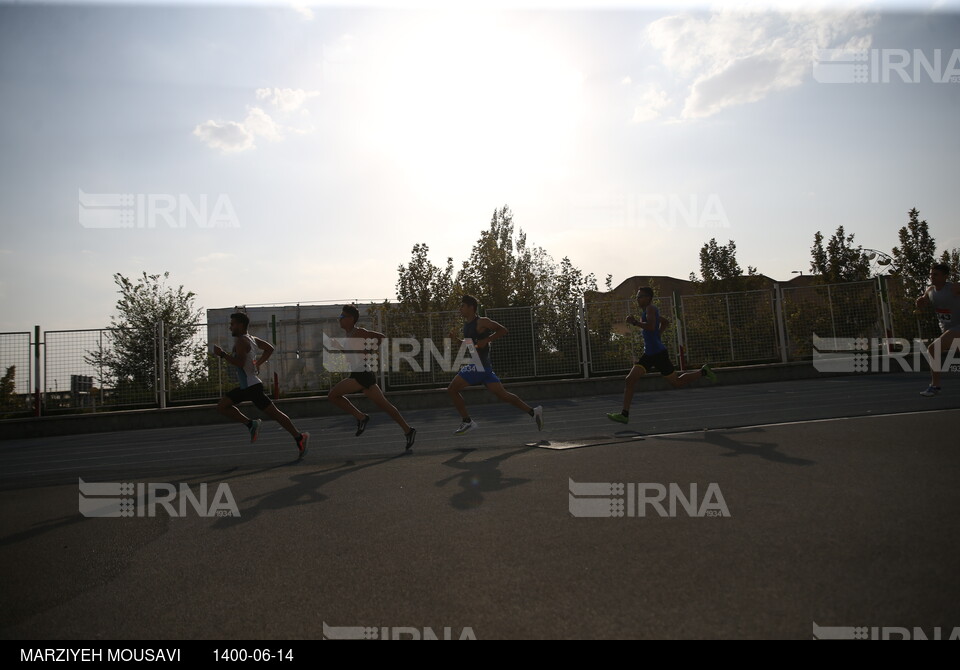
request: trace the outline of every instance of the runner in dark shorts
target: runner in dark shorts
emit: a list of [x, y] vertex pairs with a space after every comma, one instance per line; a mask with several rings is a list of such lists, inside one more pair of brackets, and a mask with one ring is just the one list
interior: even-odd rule
[[[301, 459], [305, 455], [309, 434], [298, 430], [287, 415], [280, 411], [264, 393], [263, 383], [258, 376], [259, 367], [266, 363], [274, 351], [273, 344], [247, 334], [250, 319], [246, 314], [238, 312], [230, 316], [230, 331], [235, 340], [234, 350], [230, 355], [217, 345], [213, 346], [213, 355], [223, 359], [237, 368], [240, 386], [227, 392], [218, 403], [218, 411], [234, 421], [244, 423], [249, 430], [252, 442], [257, 440], [262, 424], [260, 419], [249, 419], [235, 406], [241, 402], [250, 401], [259, 409], [275, 420], [294, 437]], [[255, 359], [255, 353], [258, 348], [264, 352], [259, 359]]]
[[412, 450], [417, 431], [407, 424], [397, 408], [387, 400], [378, 384], [376, 374], [368, 368], [376, 368], [376, 364], [371, 362], [371, 341], [375, 339], [377, 352], [385, 334], [358, 327], [359, 311], [353, 304], [342, 307], [338, 325], [346, 332], [343, 338], [331, 338], [345, 356], [346, 363], [351, 372], [349, 377], [338, 382], [328, 393], [328, 398], [333, 404], [354, 416], [357, 421], [356, 436], [360, 436], [366, 429], [370, 417], [355, 407], [345, 394], [361, 392], [392, 418], [400, 427], [406, 439], [406, 450]]
[[629, 412], [636, 382], [650, 370], [655, 369], [675, 388], [682, 388], [691, 382], [704, 376], [715, 382], [716, 376], [708, 365], [704, 364], [699, 370], [678, 374], [667, 349], [661, 339], [661, 333], [669, 324], [668, 320], [660, 316], [659, 311], [652, 303], [654, 295], [652, 288], [644, 286], [637, 291], [636, 299], [641, 315], [639, 322], [633, 315], [627, 316], [627, 323], [642, 328], [644, 343], [644, 355], [635, 363], [626, 379], [623, 403], [623, 410], [619, 413], [608, 413], [607, 418], [620, 423], [629, 423]]

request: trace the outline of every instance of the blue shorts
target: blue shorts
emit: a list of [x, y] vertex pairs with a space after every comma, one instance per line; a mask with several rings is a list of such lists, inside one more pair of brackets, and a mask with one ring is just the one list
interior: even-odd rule
[[459, 371], [458, 376], [464, 379], [469, 385], [497, 383], [501, 383], [500, 380], [490, 368], [482, 371], [477, 370], [476, 364], [470, 364], [465, 366]]

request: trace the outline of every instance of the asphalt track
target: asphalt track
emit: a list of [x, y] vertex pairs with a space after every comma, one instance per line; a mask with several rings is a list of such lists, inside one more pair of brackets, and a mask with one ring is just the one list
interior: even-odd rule
[[[538, 434], [532, 419], [503, 404], [474, 407], [480, 429], [460, 438], [451, 435], [458, 422], [453, 408], [407, 412], [407, 420], [419, 430], [414, 453], [404, 455], [402, 431], [385, 416], [377, 413], [364, 436], [356, 439], [351, 417], [298, 421], [313, 436], [307, 457], [298, 463], [292, 439], [270, 423], [252, 446], [242, 427], [230, 424], [0, 442], [0, 566], [3, 582], [0, 639], [100, 640], [107, 639], [319, 639], [343, 627], [469, 633], [478, 638], [812, 638], [812, 625], [895, 627], [952, 630], [960, 621], [960, 378], [949, 374], [941, 397], [920, 398], [925, 376], [905, 373], [639, 393], [628, 426], [611, 423], [603, 415], [620, 407], [618, 395], [544, 402], [546, 427]], [[191, 508], [180, 517], [86, 518], [78, 512], [78, 481], [151, 482], [228, 485], [240, 516], [203, 518]], [[574, 483], [620, 483], [635, 492], [675, 488], [696, 503], [665, 512], [614, 489], [606, 497], [637, 515], [583, 517], [583, 492]]]

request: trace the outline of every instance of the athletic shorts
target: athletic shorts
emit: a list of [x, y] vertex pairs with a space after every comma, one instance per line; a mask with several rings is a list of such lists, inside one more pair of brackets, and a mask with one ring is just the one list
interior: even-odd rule
[[351, 374], [349, 378], [355, 380], [365, 389], [370, 388], [378, 383], [375, 373], [369, 372], [357, 372]]
[[235, 405], [245, 401], [251, 401], [257, 408], [262, 410], [268, 407], [273, 402], [264, 394], [263, 383], [243, 388], [234, 388], [226, 393], [226, 397], [230, 398]]
[[642, 356], [634, 365], [641, 366], [649, 372], [653, 367], [665, 377], [675, 372], [675, 368], [670, 358], [668, 350], [665, 350], [655, 354]]
[[499, 379], [490, 368], [482, 371], [478, 370], [476, 364], [467, 364], [459, 371], [458, 376], [464, 379], [468, 384], [472, 385], [496, 383], [500, 383]]

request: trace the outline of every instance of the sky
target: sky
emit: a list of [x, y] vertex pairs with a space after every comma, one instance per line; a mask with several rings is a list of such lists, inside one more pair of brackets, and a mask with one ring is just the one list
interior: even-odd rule
[[254, 3], [0, 2], [0, 332], [105, 327], [116, 312], [115, 274], [170, 273], [170, 282], [196, 293], [196, 307], [394, 299], [398, 265], [409, 263], [413, 244], [427, 243], [434, 264], [464, 261], [495, 209], [507, 204], [531, 243], [615, 285], [632, 276], [686, 276], [699, 270], [699, 249], [712, 238], [736, 242], [739, 264], [783, 281], [809, 270], [814, 233], [832, 234], [841, 224], [863, 246], [889, 253], [914, 206], [929, 224], [939, 250], [960, 247], [960, 131], [960, 2], [779, 3], [505, 2]]

